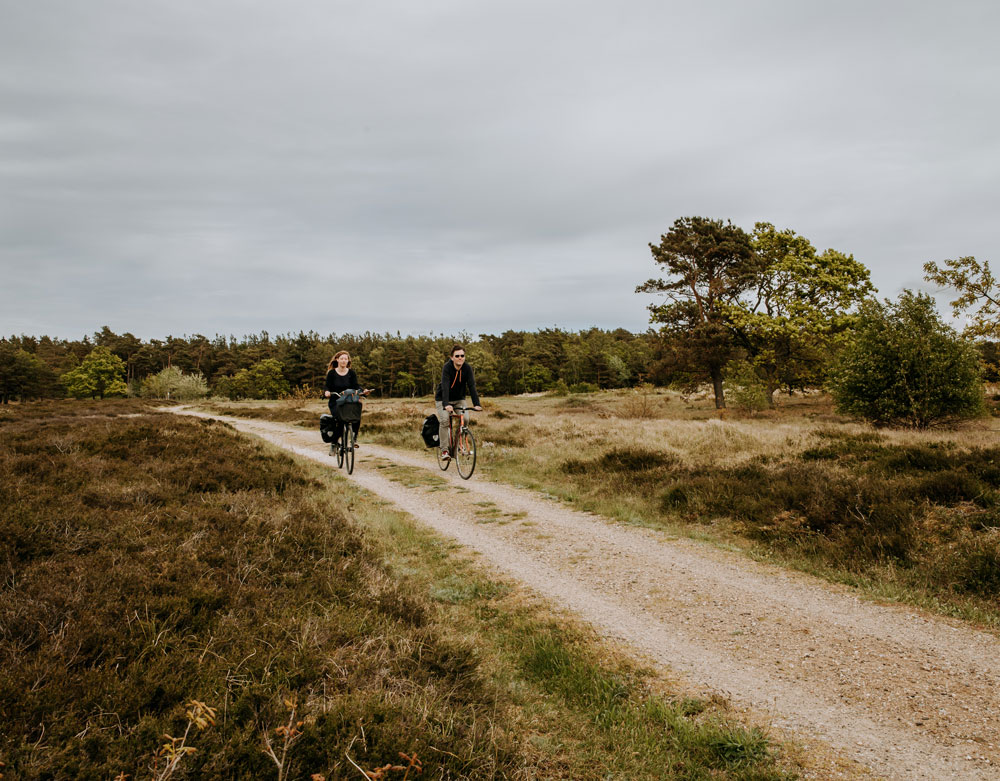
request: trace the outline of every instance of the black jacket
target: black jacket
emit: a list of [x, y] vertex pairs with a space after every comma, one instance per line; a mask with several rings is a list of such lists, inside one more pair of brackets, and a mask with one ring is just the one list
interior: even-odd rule
[[334, 393], [341, 393], [346, 390], [351, 389], [360, 389], [360, 385], [356, 374], [353, 369], [349, 369], [346, 375], [340, 376], [334, 368], [326, 373], [325, 384], [325, 390]]
[[442, 373], [442, 380], [436, 389], [435, 400], [442, 402], [442, 406], [447, 406], [455, 401], [464, 400], [467, 394], [470, 395], [474, 406], [481, 406], [475, 384], [474, 373], [471, 366], [467, 364], [463, 365], [461, 369], [456, 370], [453, 362], [449, 359], [444, 365]]

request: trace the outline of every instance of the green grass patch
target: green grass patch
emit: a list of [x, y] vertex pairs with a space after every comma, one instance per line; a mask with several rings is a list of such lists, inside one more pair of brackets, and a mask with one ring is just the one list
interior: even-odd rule
[[[527, 599], [518, 589], [491, 578], [477, 568], [473, 559], [446, 554], [448, 546], [432, 533], [419, 528], [398, 512], [371, 510], [358, 501], [358, 519], [384, 541], [389, 564], [424, 589], [447, 616], [447, 623], [472, 644], [496, 686], [509, 693], [515, 706], [516, 721], [538, 777], [588, 779], [622, 778], [733, 779], [789, 779], [797, 777], [797, 762], [761, 728], [743, 724], [732, 715], [723, 701], [700, 698], [669, 688], [662, 680], [604, 646], [589, 629], [552, 615], [544, 605]], [[478, 508], [489, 511], [491, 502], [478, 502]]]

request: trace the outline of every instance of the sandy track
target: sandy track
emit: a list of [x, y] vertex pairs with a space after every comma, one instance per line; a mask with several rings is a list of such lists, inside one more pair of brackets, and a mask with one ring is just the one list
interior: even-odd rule
[[[418, 520], [481, 554], [490, 564], [655, 661], [686, 677], [694, 687], [718, 690], [740, 705], [770, 714], [771, 723], [809, 740], [819, 739], [890, 779], [1000, 779], [1000, 644], [995, 636], [908, 608], [873, 605], [836, 586], [653, 531], [620, 525], [569, 508], [536, 493], [488, 482], [479, 474], [464, 482], [452, 470], [441, 474], [433, 457], [363, 444], [352, 480], [398, 506]], [[316, 433], [269, 422], [224, 418], [234, 426], [298, 454], [336, 467]], [[373, 467], [383, 461], [430, 470], [448, 480], [450, 491], [428, 491], [426, 486], [407, 487]]]

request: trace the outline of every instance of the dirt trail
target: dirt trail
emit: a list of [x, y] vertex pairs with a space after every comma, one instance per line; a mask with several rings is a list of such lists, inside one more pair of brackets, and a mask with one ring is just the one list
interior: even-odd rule
[[[860, 600], [848, 590], [654, 531], [620, 525], [566, 507], [540, 494], [489, 482], [479, 473], [469, 481], [459, 480], [453, 469], [441, 474], [432, 456], [398, 451], [364, 443], [352, 478], [355, 483], [392, 502], [420, 521], [481, 554], [492, 565], [599, 628], [605, 634], [634, 646], [642, 655], [687, 678], [694, 687], [718, 689], [736, 703], [769, 714], [773, 725], [796, 732], [806, 743], [819, 739], [889, 779], [1000, 779], [1000, 645], [996, 637], [950, 620], [923, 614], [911, 608], [875, 605]], [[308, 458], [336, 466], [316, 433], [269, 422], [224, 418], [234, 426]], [[451, 491], [429, 491], [427, 485], [408, 487], [384, 475], [385, 462], [431, 470], [447, 480]]]

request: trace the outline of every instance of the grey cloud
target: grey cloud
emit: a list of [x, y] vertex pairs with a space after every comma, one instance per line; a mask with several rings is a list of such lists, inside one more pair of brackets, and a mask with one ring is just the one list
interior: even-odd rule
[[[968, 254], [996, 258], [992, 224], [1000, 151], [994, 138], [1000, 65], [992, 38], [1000, 14], [991, 3], [957, 2], [943, 9], [902, 2], [815, 4], [787, 2], [530, 2], [231, 2], [95, 0], [5, 4], [0, 41], [0, 269], [0, 330], [75, 336], [106, 324], [152, 338], [166, 333], [319, 330], [483, 331], [551, 326], [645, 328], [647, 302], [631, 290], [655, 271], [647, 249], [678, 215], [729, 217], [745, 227], [765, 219], [852, 254], [870, 266], [881, 293], [892, 296], [925, 260]], [[469, 270], [469, 298], [448, 309], [436, 304], [455, 270]], [[71, 277], [78, 290], [68, 298], [53, 281]], [[357, 302], [332, 304], [331, 293], [349, 289]]]

